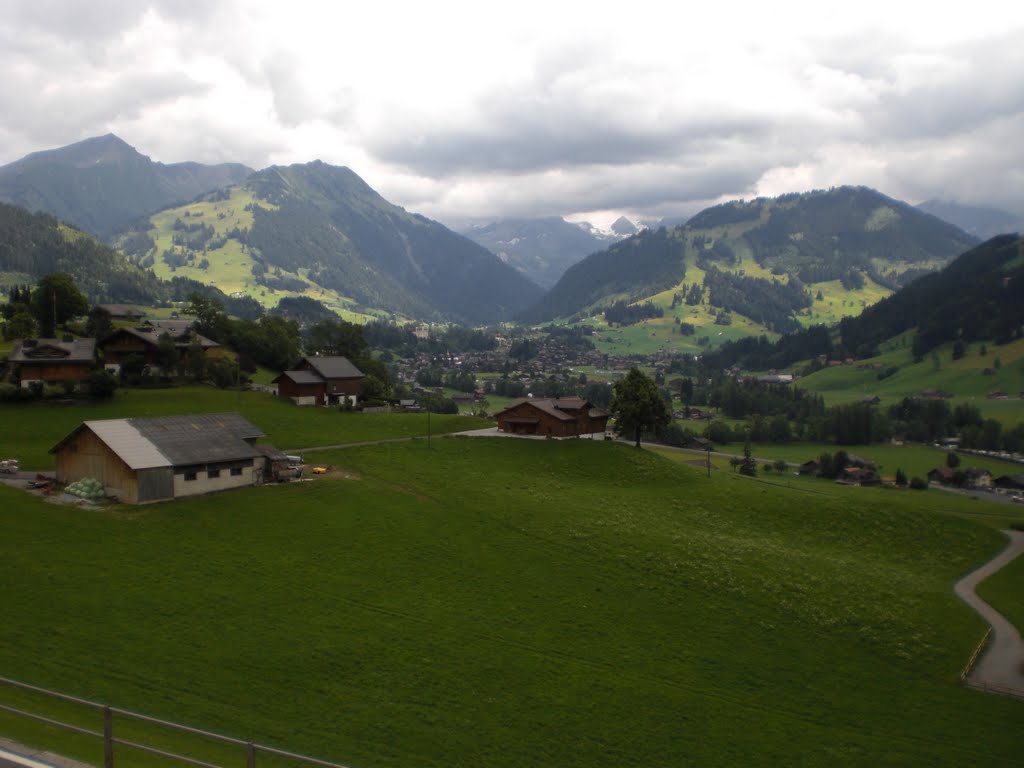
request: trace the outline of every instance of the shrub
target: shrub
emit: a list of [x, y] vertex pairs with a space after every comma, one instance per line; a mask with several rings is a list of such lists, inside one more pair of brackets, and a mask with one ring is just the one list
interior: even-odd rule
[[32, 399], [34, 396], [30, 390], [22, 388], [16, 384], [6, 383], [0, 383], [0, 401], [5, 402], [20, 402]]
[[927, 490], [928, 486], [927, 482], [918, 476], [914, 476], [910, 482], [910, 488], [916, 490]]
[[118, 387], [118, 381], [116, 376], [110, 372], [104, 369], [98, 369], [91, 372], [88, 378], [87, 383], [90, 394], [95, 398], [100, 398], [104, 399], [112, 397], [115, 391]]

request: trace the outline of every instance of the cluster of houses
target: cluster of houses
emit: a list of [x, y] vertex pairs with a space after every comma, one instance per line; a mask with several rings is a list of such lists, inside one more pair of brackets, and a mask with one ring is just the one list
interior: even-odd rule
[[[870, 459], [851, 454], [847, 458], [847, 464], [839, 470], [835, 478], [838, 484], [865, 486], [895, 485], [895, 478], [883, 477], [879, 475], [875, 463]], [[816, 477], [821, 476], [822, 468], [819, 461], [812, 459], [798, 466], [798, 474], [805, 476]]]
[[191, 320], [161, 320], [115, 330], [102, 339], [72, 337], [27, 339], [15, 341], [7, 360], [17, 383], [24, 389], [37, 385], [69, 385], [73, 387], [81, 385], [99, 365], [116, 374], [120, 372], [122, 364], [131, 356], [138, 356], [150, 370], [160, 370], [163, 363], [161, 340], [165, 336], [172, 341], [180, 361], [186, 364], [191, 354], [215, 355], [221, 348], [217, 343], [195, 332]]
[[1017, 496], [1024, 494], [1024, 474], [1008, 474], [994, 477], [991, 472], [985, 469], [971, 468], [962, 470], [945, 467], [939, 467], [928, 472], [928, 483], [942, 487], [953, 487], [966, 490], [985, 491]]
[[[1024, 474], [1010, 474], [994, 477], [989, 470], [979, 468], [955, 469], [948, 467], [938, 467], [928, 472], [927, 481], [931, 485], [947, 488], [955, 488], [964, 490], [993, 492], [1017, 496], [1024, 495]], [[837, 473], [836, 482], [840, 484], [863, 486], [896, 485], [896, 478], [880, 476], [872, 460], [851, 454], [848, 458], [848, 464]], [[809, 460], [799, 466], [798, 471], [800, 475], [816, 477], [821, 473], [821, 466], [817, 460]]]

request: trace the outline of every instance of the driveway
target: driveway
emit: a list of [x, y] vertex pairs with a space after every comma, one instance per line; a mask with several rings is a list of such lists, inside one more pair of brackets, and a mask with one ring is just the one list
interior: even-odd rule
[[1024, 641], [1019, 630], [975, 593], [975, 589], [983, 580], [1009, 563], [1024, 552], [1024, 531], [1006, 531], [1010, 540], [1009, 546], [993, 559], [957, 582], [954, 588], [955, 593], [985, 619], [992, 626], [992, 634], [988, 645], [967, 678], [967, 682], [977, 687], [995, 686], [1008, 688], [1010, 693], [1024, 698]]

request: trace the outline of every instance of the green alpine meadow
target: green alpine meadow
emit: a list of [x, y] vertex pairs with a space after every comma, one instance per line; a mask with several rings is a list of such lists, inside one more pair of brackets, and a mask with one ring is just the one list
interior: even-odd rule
[[[331, 473], [308, 482], [273, 485], [142, 507], [58, 505], [0, 485], [0, 569], [6, 614], [0, 637], [0, 667], [11, 678], [154, 716], [354, 766], [949, 765], [1021, 765], [1020, 728], [1024, 702], [962, 688], [958, 676], [987, 627], [952, 594], [953, 582], [1003, 549], [1002, 528], [1024, 517], [1018, 508], [910, 492], [752, 479], [684, 464], [617, 442], [440, 437], [316, 452]], [[101, 742], [0, 714], [2, 733], [81, 759], [102, 760]], [[155, 742], [236, 765], [242, 754], [160, 732]], [[33, 704], [97, 728], [100, 720], [35, 699]], [[133, 766], [163, 764], [118, 746]], [[24, 704], [29, 697], [0, 687], [0, 702]], [[1013, 593], [1000, 582], [992, 599]]]

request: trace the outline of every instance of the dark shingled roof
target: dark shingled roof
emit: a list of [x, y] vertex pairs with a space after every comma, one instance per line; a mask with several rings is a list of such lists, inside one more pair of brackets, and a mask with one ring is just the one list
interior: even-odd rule
[[250, 459], [264, 454], [250, 442], [264, 435], [257, 427], [236, 412], [163, 417], [114, 419], [84, 422], [50, 450], [53, 454], [83, 429], [89, 429], [131, 468], [138, 469], [171, 466], [183, 466]]
[[324, 379], [312, 371], [300, 370], [284, 371], [272, 380], [275, 383], [281, 379], [287, 377], [297, 384], [322, 384]]
[[29, 362], [37, 360], [60, 360], [66, 362], [91, 362], [95, 357], [96, 340], [92, 338], [81, 338], [68, 341], [52, 338], [16, 340], [7, 359], [12, 363], [19, 362]]
[[364, 374], [346, 357], [330, 357], [308, 356], [303, 359], [318, 373], [324, 378], [363, 378]]
[[187, 327], [181, 328], [172, 327], [165, 325], [151, 325], [153, 326], [127, 327], [117, 329], [104, 338], [102, 346], [106, 346], [110, 341], [119, 336], [128, 335], [132, 336], [154, 346], [158, 345], [161, 336], [166, 333], [171, 337], [177, 347], [187, 347], [193, 343], [198, 343], [203, 349], [207, 349], [220, 346], [217, 342], [198, 334], [193, 335]]
[[252, 458], [261, 455], [260, 451], [246, 441], [262, 437], [263, 433], [238, 413], [220, 413], [150, 418], [135, 418], [127, 420], [140, 434], [151, 442], [175, 466], [218, 462]]

